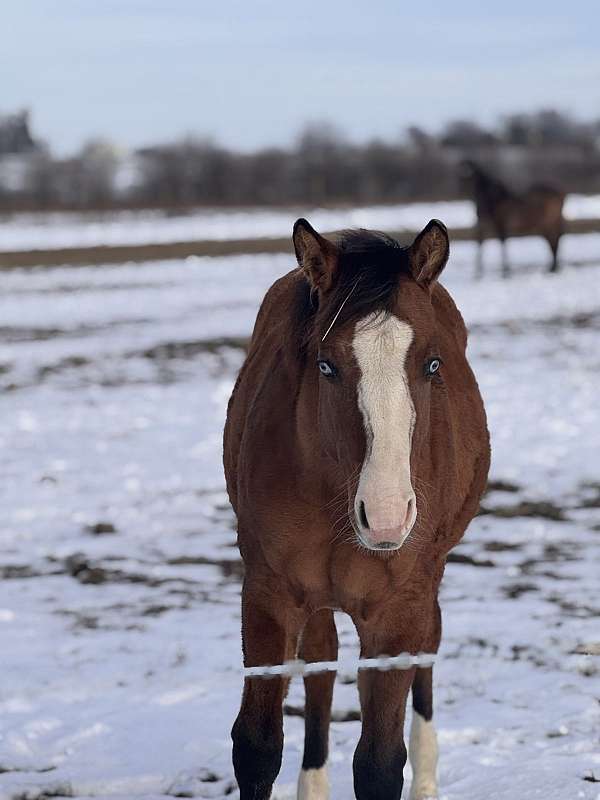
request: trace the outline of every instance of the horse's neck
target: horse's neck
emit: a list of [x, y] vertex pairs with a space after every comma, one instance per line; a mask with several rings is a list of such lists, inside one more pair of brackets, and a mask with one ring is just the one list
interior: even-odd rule
[[475, 196], [477, 207], [489, 210], [493, 209], [497, 204], [510, 196], [510, 193], [503, 183], [496, 179], [482, 172], [475, 174]]

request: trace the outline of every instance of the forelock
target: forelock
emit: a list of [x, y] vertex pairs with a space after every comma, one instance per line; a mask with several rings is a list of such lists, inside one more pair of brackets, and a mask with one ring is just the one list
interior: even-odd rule
[[[384, 233], [359, 229], [343, 231], [336, 242], [340, 251], [339, 278], [332, 292], [328, 295], [325, 309], [326, 315], [330, 320], [348, 297], [335, 325], [341, 325], [380, 311], [387, 312], [391, 311], [401, 275], [410, 275], [408, 251], [396, 240]], [[321, 320], [321, 325], [327, 320]]]
[[397, 240], [382, 232], [357, 229], [341, 231], [334, 240], [339, 250], [338, 278], [332, 290], [321, 301], [316, 291], [311, 292], [307, 282], [302, 280], [295, 306], [296, 329], [300, 334], [299, 343], [303, 350], [311, 339], [317, 347], [325, 332], [340, 309], [340, 313], [335, 322], [334, 329], [378, 312], [389, 313], [393, 308], [400, 279], [402, 275], [410, 276], [408, 248], [402, 246]]

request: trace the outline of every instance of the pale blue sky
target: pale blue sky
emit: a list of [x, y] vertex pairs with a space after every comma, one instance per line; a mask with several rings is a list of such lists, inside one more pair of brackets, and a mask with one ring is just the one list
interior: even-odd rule
[[507, 0], [495, 4], [471, 1], [403, 3], [398, 0], [273, 2], [269, 0], [22, 0], [3, 4], [0, 56], [0, 113], [25, 106], [32, 108], [35, 130], [59, 152], [69, 152], [93, 135], [108, 136], [129, 147], [191, 133], [210, 134], [229, 145], [248, 150], [267, 144], [288, 144], [306, 121], [326, 119], [338, 124], [351, 139], [362, 140], [372, 136], [393, 137], [411, 123], [437, 128], [450, 118], [473, 117], [486, 124], [506, 112], [554, 106], [587, 118], [600, 116], [600, 3], [595, 1], [565, 3]]

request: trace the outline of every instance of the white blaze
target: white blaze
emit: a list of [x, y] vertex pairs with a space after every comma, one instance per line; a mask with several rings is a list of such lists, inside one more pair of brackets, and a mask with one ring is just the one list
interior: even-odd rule
[[410, 457], [415, 414], [405, 366], [407, 353], [413, 340], [413, 331], [410, 325], [394, 316], [380, 312], [367, 316], [356, 324], [353, 342], [353, 349], [361, 374], [358, 386], [358, 404], [364, 420], [367, 448], [356, 497], [364, 500], [370, 528], [384, 530], [396, 528], [403, 523], [408, 499], [415, 498], [410, 479]]

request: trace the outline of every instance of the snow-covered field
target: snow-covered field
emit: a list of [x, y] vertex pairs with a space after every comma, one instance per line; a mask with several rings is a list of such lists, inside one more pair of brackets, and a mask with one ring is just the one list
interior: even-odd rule
[[[469, 227], [475, 224], [474, 205], [469, 201], [449, 201], [332, 209], [249, 209], [234, 211], [198, 210], [185, 214], [166, 215], [162, 212], [124, 212], [98, 215], [66, 213], [18, 214], [0, 219], [0, 251], [12, 251], [108, 245], [130, 245], [199, 240], [218, 240], [286, 237], [290, 231], [290, 221], [299, 216], [307, 216], [316, 228], [326, 231], [358, 226], [386, 230], [419, 230], [429, 218], [440, 218], [451, 228]], [[570, 219], [600, 219], [600, 196], [569, 195], [565, 205], [565, 218]]]
[[[287, 257], [276, 255], [3, 273], [0, 306], [0, 799], [31, 800], [53, 797], [102, 798], [237, 797], [230, 760], [229, 732], [240, 696], [239, 589], [240, 565], [234, 543], [234, 522], [224, 491], [219, 452], [225, 406], [259, 300], [272, 280], [292, 266]], [[554, 278], [540, 272], [548, 257], [542, 241], [525, 239], [510, 243], [516, 277], [507, 283], [498, 277], [498, 250], [489, 244], [490, 274], [480, 283], [471, 283], [475, 246], [457, 242], [445, 278], [471, 329], [470, 354], [487, 403], [493, 443], [492, 489], [446, 573], [442, 595], [446, 631], [435, 676], [441, 793], [443, 800], [598, 800], [600, 781], [600, 658], [581, 653], [600, 642], [600, 381], [600, 234], [564, 238], [565, 270]], [[358, 735], [356, 687], [350, 674], [336, 684], [331, 744], [333, 800], [351, 798], [351, 757]], [[275, 797], [292, 799], [302, 749], [302, 684], [295, 680], [287, 702], [285, 754]], [[348, 618], [339, 616], [343, 659], [356, 654], [356, 637]], [[386, 225], [365, 214], [341, 224]]]

